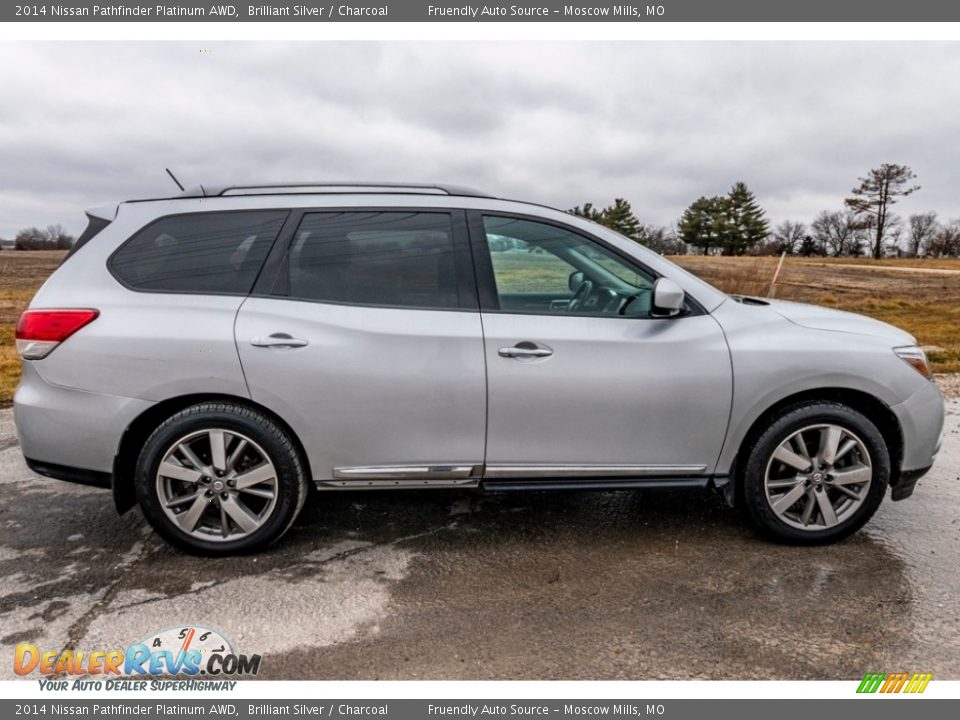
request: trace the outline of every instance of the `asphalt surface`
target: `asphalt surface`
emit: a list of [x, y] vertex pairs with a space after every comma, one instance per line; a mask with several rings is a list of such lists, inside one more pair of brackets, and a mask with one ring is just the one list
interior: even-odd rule
[[528, 493], [495, 495], [447, 491], [313, 494], [292, 531], [268, 552], [252, 557], [211, 560], [182, 555], [154, 537], [137, 510], [118, 518], [107, 492], [40, 478], [23, 465], [7, 410], [0, 417], [0, 678], [12, 677], [12, 652], [16, 642], [33, 642], [43, 649], [124, 647], [166, 627], [194, 624], [221, 630], [240, 652], [263, 654], [262, 677], [278, 679], [747, 679], [858, 679], [866, 672], [932, 672], [935, 678], [960, 680], [960, 401], [949, 403], [948, 429], [939, 462], [907, 502], [885, 502], [868, 528], [844, 543], [815, 549], [778, 546], [758, 538], [712, 494], [690, 491]]

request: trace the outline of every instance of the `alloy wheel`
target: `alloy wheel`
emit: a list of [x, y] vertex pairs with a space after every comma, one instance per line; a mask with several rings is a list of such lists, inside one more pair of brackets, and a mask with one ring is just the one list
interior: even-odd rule
[[873, 477], [873, 469], [870, 456], [862, 439], [849, 429], [835, 424], [819, 424], [806, 427], [790, 435], [776, 448], [766, 467], [764, 486], [767, 501], [776, 516], [789, 526], [805, 531], [818, 531], [834, 527], [850, 518], [863, 504], [867, 497]]
[[158, 498], [165, 514], [182, 532], [195, 538], [210, 541], [232, 541], [251, 534], [264, 525], [276, 506], [279, 487], [277, 473], [273, 462], [264, 450], [248, 436], [233, 430], [212, 428], [190, 433], [173, 443], [160, 462], [155, 479]]

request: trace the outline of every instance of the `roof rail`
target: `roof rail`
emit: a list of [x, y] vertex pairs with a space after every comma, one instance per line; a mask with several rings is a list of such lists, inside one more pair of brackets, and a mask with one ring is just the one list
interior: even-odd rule
[[211, 197], [290, 194], [421, 194], [492, 198], [493, 196], [478, 190], [454, 185], [430, 183], [356, 182], [294, 182], [289, 183], [255, 184], [235, 184], [216, 186], [208, 186], [200, 185], [184, 191], [179, 197]]

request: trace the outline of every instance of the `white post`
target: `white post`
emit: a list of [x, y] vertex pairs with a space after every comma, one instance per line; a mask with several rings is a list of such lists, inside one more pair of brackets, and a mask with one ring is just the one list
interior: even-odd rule
[[775, 294], [775, 285], [782, 268], [786, 255], [786, 250], [781, 255], [781, 256], [771, 282], [770, 287], [768, 293], [768, 298], [773, 298]]

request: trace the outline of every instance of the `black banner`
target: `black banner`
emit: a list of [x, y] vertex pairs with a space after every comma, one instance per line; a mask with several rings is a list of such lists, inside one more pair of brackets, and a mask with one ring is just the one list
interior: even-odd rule
[[825, 22], [944, 22], [960, 20], [960, 4], [933, 0], [916, 0], [906, 3], [889, 0], [805, 0], [801, 2], [772, 2], [768, 0], [660, 0], [650, 3], [609, 3], [590, 0], [571, 2], [556, 0], [526, 0], [508, 4], [411, 0], [377, 0], [338, 2], [319, 0], [261, 0], [248, 4], [185, 1], [164, 3], [69, 0], [65, 2], [4, 4], [0, 9], [0, 21], [41, 22], [113, 22], [117, 21], [172, 22], [489, 22], [748, 22], [752, 21]]

